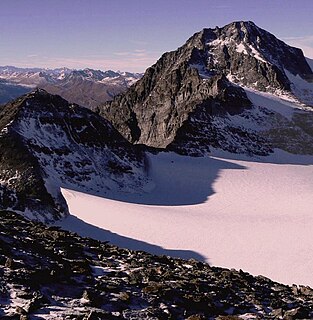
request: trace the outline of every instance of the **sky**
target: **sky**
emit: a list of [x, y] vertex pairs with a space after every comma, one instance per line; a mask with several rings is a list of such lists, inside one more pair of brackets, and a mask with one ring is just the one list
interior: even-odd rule
[[174, 50], [185, 43], [190, 36], [204, 28], [221, 27], [233, 21], [250, 20], [289, 44], [302, 48], [307, 57], [313, 58], [313, 0], [164, 0], [4, 0], [0, 0], [0, 65], [13, 65], [21, 67], [40, 67], [53, 68], [57, 67], [107, 69], [137, 72], [142, 72], [156, 61], [164, 52]]

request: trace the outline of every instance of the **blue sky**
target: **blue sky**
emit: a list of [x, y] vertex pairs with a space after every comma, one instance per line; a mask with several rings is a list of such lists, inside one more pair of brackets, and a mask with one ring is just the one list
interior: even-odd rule
[[40, 0], [0, 0], [0, 65], [12, 65], [28, 67], [34, 66], [43, 67], [62, 67], [81, 68], [88, 67], [105, 70], [110, 69], [142, 72], [153, 63], [166, 51], [174, 50], [181, 45], [194, 33], [204, 28], [219, 26], [238, 20], [252, 20], [259, 26], [269, 31], [286, 42], [304, 49], [306, 56], [313, 58], [313, 0], [201, 0]]

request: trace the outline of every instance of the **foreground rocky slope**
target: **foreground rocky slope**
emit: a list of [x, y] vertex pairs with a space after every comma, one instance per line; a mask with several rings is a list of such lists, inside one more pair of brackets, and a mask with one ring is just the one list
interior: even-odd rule
[[109, 244], [86, 238], [82, 238], [75, 234], [25, 220], [20, 216], [11, 212], [0, 211], [0, 319], [190, 319], [282, 319], [310, 319], [313, 315], [313, 290], [307, 287], [287, 286], [274, 282], [261, 276], [254, 277], [245, 272], [212, 267], [206, 264], [190, 260], [175, 259], [164, 256], [153, 256], [146, 253], [117, 248]]
[[[295, 153], [312, 154], [313, 135], [299, 122], [292, 118], [293, 112], [297, 110], [302, 118], [311, 119], [313, 100], [313, 74], [301, 50], [287, 45], [268, 32], [258, 27], [252, 22], [234, 22], [222, 28], [205, 29], [191, 37], [183, 46], [172, 52], [165, 53], [153, 66], [148, 69], [143, 77], [125, 93], [97, 109], [99, 113], [109, 120], [129, 141], [154, 147], [166, 148], [185, 154], [202, 155], [210, 152], [210, 148], [217, 148], [237, 153], [264, 155], [269, 154], [273, 148], [279, 148]], [[262, 92], [271, 93], [274, 100], [280, 97], [291, 102], [291, 118], [285, 115], [282, 108], [271, 109], [265, 100], [256, 102], [247, 95], [247, 87], [262, 96]]]
[[22, 212], [32, 219], [47, 220], [54, 220], [67, 214], [67, 206], [63, 197], [60, 192], [60, 186], [89, 193], [104, 196], [108, 191], [129, 190], [139, 190], [145, 182], [146, 177], [145, 168], [145, 157], [143, 153], [138, 151], [117, 132], [109, 122], [87, 109], [69, 103], [60, 97], [51, 95], [42, 90], [36, 90], [0, 108], [0, 208], [16, 210]]
[[106, 101], [112, 100], [114, 96], [123, 92], [131, 85], [137, 81], [142, 75], [138, 73], [122, 72], [115, 72], [111, 70], [104, 71], [87, 68], [83, 70], [76, 70], [65, 68], [53, 69], [31, 68], [19, 68], [7, 66], [5, 67], [0, 67], [0, 78], [3, 82], [0, 86], [0, 92], [4, 93], [0, 99], [0, 103], [5, 103], [25, 93], [34, 90], [31, 88], [38, 87], [44, 89], [50, 93], [59, 95], [69, 101], [89, 108], [94, 107]]

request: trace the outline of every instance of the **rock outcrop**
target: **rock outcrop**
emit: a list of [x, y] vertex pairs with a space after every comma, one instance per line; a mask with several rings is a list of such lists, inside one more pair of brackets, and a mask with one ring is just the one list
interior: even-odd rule
[[175, 259], [165, 256], [155, 256], [145, 253], [118, 248], [107, 243], [80, 237], [76, 234], [29, 221], [11, 212], [0, 212], [0, 319], [152, 319], [283, 319], [311, 319], [313, 315], [313, 289], [295, 285], [291, 287], [274, 282], [262, 276], [255, 277], [241, 270], [228, 270], [192, 260]]

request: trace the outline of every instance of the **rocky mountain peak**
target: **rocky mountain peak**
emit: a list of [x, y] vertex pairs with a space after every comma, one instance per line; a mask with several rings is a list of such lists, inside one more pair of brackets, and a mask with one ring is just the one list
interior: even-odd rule
[[[9, 104], [12, 110], [17, 109], [18, 113], [16, 117], [12, 119], [12, 123], [20, 119], [19, 117], [26, 117], [30, 113], [37, 113], [39, 117], [46, 113], [51, 114], [55, 114], [59, 112], [62, 114], [65, 114], [72, 108], [76, 106], [74, 104], [70, 104], [65, 100], [61, 97], [57, 95], [52, 95], [45, 90], [40, 88], [36, 88], [36, 89], [15, 100]], [[6, 109], [6, 107], [3, 108]]]
[[236, 21], [223, 26], [225, 27], [220, 27], [216, 26], [215, 28], [205, 28], [201, 31], [195, 34], [200, 36], [202, 38], [202, 42], [205, 43], [219, 39], [228, 41], [231, 40], [238, 42], [244, 41], [248, 43], [254, 42], [255, 39], [262, 34], [262, 31], [267, 32], [256, 26], [254, 22], [250, 21]]
[[290, 46], [278, 39], [272, 34], [260, 28], [250, 21], [237, 21], [229, 24], [221, 28], [217, 27], [214, 29], [203, 29], [201, 32], [197, 33], [187, 41], [186, 45], [193, 48], [191, 63], [196, 64], [201, 73], [209, 75], [216, 73], [223, 73], [229, 77], [233, 81], [263, 91], [269, 91], [282, 90], [291, 91], [290, 82], [286, 74], [286, 70], [294, 75], [298, 75], [305, 79], [312, 77], [312, 71], [305, 58], [301, 50]]
[[54, 96], [50, 94], [45, 90], [41, 88], [37, 88], [32, 91], [24, 96], [23, 98], [25, 101], [28, 100], [36, 99], [37, 100], [46, 99], [50, 99], [57, 98], [62, 99], [62, 98], [58, 96]]
[[119, 190], [139, 190], [146, 182], [145, 157], [143, 153], [137, 150], [118, 133], [109, 122], [87, 109], [68, 102], [59, 96], [52, 95], [41, 89], [38, 89], [0, 108], [0, 208], [10, 208], [15, 211], [21, 212], [30, 218], [45, 221], [54, 220], [67, 214], [67, 208], [66, 203], [59, 188], [70, 188], [97, 195], [101, 195]]
[[[251, 38], [257, 38], [255, 37], [262, 35], [260, 34], [267, 31], [263, 30], [257, 26], [254, 22], [250, 21], [235, 21], [221, 28], [217, 27], [214, 30], [217, 35], [224, 36], [224, 38], [232, 39], [237, 40], [249, 42], [251, 42]], [[203, 30], [207, 30], [209, 29], [205, 29]]]
[[[189, 145], [188, 149], [198, 150], [191, 153], [196, 154], [209, 152], [209, 145], [229, 151], [253, 154], [268, 154], [271, 149], [271, 143], [252, 130], [255, 124], [249, 125], [249, 131], [238, 123], [230, 125], [225, 119], [230, 116], [246, 113], [251, 109], [253, 104], [246, 94], [245, 88], [275, 94], [284, 94], [295, 101], [313, 104], [313, 90], [295, 90], [294, 77], [298, 77], [304, 81], [313, 76], [312, 72], [301, 50], [289, 46], [270, 33], [260, 28], [250, 21], [237, 21], [222, 27], [204, 29], [188, 39], [186, 43], [175, 51], [165, 53], [154, 65], [149, 68], [141, 79], [125, 93], [120, 95], [96, 110], [111, 122], [130, 142], [161, 148], [167, 148], [184, 153], [185, 145]], [[268, 112], [260, 117], [268, 117], [270, 113]], [[313, 138], [305, 137], [308, 143]], [[302, 138], [297, 139], [297, 146]], [[286, 119], [284, 126], [290, 121]]]

